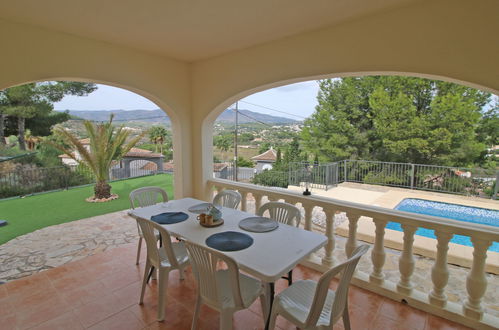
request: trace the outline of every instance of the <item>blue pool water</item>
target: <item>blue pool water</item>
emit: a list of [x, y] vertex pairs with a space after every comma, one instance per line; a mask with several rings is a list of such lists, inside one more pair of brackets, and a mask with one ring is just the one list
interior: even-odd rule
[[[420, 199], [408, 198], [398, 204], [395, 208], [397, 210], [414, 213], [435, 216], [467, 222], [475, 223], [499, 227], [499, 211], [495, 210], [445, 203]], [[450, 242], [468, 246], [472, 246], [470, 238], [466, 236], [458, 235], [454, 235]], [[436, 238], [433, 230], [420, 228], [416, 231], [416, 235], [433, 238]], [[403, 231], [399, 223], [389, 222], [386, 227], [388, 229]], [[491, 251], [499, 252], [499, 242], [493, 242], [489, 249]]]

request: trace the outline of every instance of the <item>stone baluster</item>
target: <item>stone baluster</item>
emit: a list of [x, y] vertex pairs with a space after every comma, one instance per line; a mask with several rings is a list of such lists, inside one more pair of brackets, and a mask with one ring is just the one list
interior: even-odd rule
[[485, 293], [487, 285], [487, 280], [485, 274], [485, 265], [487, 249], [491, 245], [491, 241], [480, 239], [476, 237], [470, 237], [474, 247], [473, 256], [473, 263], [469, 275], [467, 276], [466, 287], [468, 294], [467, 299], [463, 307], [463, 311], [466, 316], [477, 320], [481, 320], [483, 315], [483, 310], [481, 304], [482, 297]]
[[397, 285], [397, 290], [400, 292], [408, 295], [412, 292], [413, 286], [410, 280], [414, 270], [415, 260], [414, 262], [413, 251], [414, 234], [418, 227], [409, 225], [401, 224], [404, 233], [403, 240], [403, 250], [399, 260], [400, 280]]
[[260, 194], [254, 193], [252, 193], [255, 200], [255, 213], [260, 209], [262, 201], [262, 197], [264, 197]]
[[372, 251], [371, 258], [373, 266], [373, 269], [370, 275], [370, 281], [380, 285], [384, 282], [384, 275], [382, 271], [385, 262], [384, 239], [385, 227], [388, 221], [379, 219], [373, 219], [376, 227], [375, 234], [375, 240], [374, 247]]
[[304, 229], [310, 231], [312, 230], [312, 213], [314, 206], [313, 204], [306, 203], [302, 203], [302, 205], [305, 211], [305, 218]]
[[357, 224], [360, 217], [360, 216], [361, 215], [350, 212], [346, 212], [349, 223], [349, 232], [347, 241], [345, 244], [345, 252], [348, 258], [349, 257], [350, 257], [357, 246], [357, 241], [356, 237], [357, 233]]
[[447, 262], [447, 254], [449, 246], [449, 242], [454, 235], [451, 233], [436, 230], [435, 232], [437, 239], [437, 253], [435, 262], [433, 266], [431, 275], [433, 284], [433, 289], [429, 295], [429, 299], [430, 303], [436, 306], [440, 307], [444, 307], [447, 302], [447, 297], [444, 290], [448, 282], [449, 276], [449, 272]]
[[267, 195], [268, 200], [274, 202], [279, 200], [279, 198], [278, 198], [273, 195], [269, 195], [268, 197]]
[[330, 209], [323, 209], [326, 216], [326, 231], [325, 233], [328, 239], [327, 245], [325, 247], [325, 256], [322, 260], [322, 264], [328, 267], [331, 267], [335, 265], [334, 254], [335, 243], [334, 226], [334, 221], [335, 211]]
[[240, 193], [242, 198], [241, 199], [241, 210], [243, 211], [247, 211], [247, 198], [248, 192], [246, 191], [239, 190]]

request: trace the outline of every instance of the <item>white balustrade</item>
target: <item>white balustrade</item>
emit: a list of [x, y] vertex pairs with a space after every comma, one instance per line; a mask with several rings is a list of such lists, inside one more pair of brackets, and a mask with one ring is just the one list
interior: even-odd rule
[[243, 211], [247, 211], [247, 198], [248, 192], [246, 191], [241, 191], [240, 193], [242, 198], [241, 201], [241, 210]]
[[357, 224], [360, 217], [360, 215], [352, 212], [346, 212], [349, 223], [349, 233], [347, 241], [345, 245], [345, 248], [346, 256], [349, 257], [351, 256], [353, 252], [357, 247], [357, 237], [356, 239], [357, 231]]
[[481, 306], [481, 300], [485, 293], [487, 285], [487, 280], [485, 274], [485, 268], [486, 252], [491, 243], [491, 241], [476, 238], [472, 236], [471, 240], [474, 247], [472, 268], [467, 278], [466, 287], [468, 294], [467, 300], [463, 307], [463, 311], [466, 316], [474, 319], [481, 320], [483, 315], [483, 310]]
[[397, 290], [405, 294], [410, 294], [412, 290], [413, 286], [411, 282], [411, 277], [413, 273], [415, 263], [413, 255], [414, 234], [417, 229], [417, 227], [405, 224], [402, 227], [404, 234], [403, 241], [404, 239], [404, 244], [401, 256], [399, 259], [399, 270], [401, 275], [399, 283], [397, 285]]
[[[304, 229], [313, 230], [312, 214], [315, 207], [321, 208], [326, 220], [323, 232], [329, 238], [322, 257], [319, 261], [311, 257], [305, 264], [319, 270], [325, 270], [335, 265], [336, 244], [334, 218], [336, 213], [345, 212], [348, 219], [348, 237], [345, 244], [345, 254], [349, 256], [358, 244], [357, 231], [358, 222], [361, 217], [372, 218], [375, 226], [374, 243], [371, 254], [372, 272], [368, 274], [358, 271], [355, 276], [355, 284], [397, 300], [404, 300], [417, 307], [475, 328], [492, 328], [499, 323], [499, 319], [485, 312], [482, 306], [482, 300], [487, 288], [487, 282], [485, 274], [485, 265], [487, 250], [491, 243], [499, 241], [499, 228], [468, 223], [463, 225], [451, 220], [423, 215], [409, 213], [372, 206], [315, 196], [306, 196], [287, 190], [265, 187], [219, 179], [210, 179], [207, 184], [216, 190], [229, 189], [238, 190], [242, 196], [241, 210], [248, 210], [247, 196], [250, 192], [254, 198], [255, 211], [261, 206], [264, 196], [270, 201], [283, 200], [291, 204], [300, 204], [304, 211]], [[448, 301], [445, 291], [449, 278], [447, 255], [450, 240], [455, 234], [471, 237], [474, 249], [472, 265], [466, 281], [467, 299], [462, 305]], [[413, 248], [415, 231], [420, 227], [434, 230], [437, 238], [437, 249], [434, 264], [431, 273], [433, 288], [429, 294], [416, 290], [411, 280], [415, 267]], [[400, 278], [398, 283], [388, 281], [383, 274], [383, 268], [385, 264], [385, 228], [388, 222], [399, 222], [403, 230], [403, 246], [398, 265]]]
[[334, 217], [336, 212], [332, 209], [323, 209], [326, 216], [326, 231], [325, 233], [328, 238], [328, 242], [325, 248], [325, 256], [322, 261], [323, 265], [329, 268], [333, 267], [336, 263], [334, 259], [334, 251], [336, 243], [334, 232]]
[[305, 212], [305, 218], [304, 229], [307, 230], [311, 231], [312, 229], [312, 214], [314, 206], [314, 205], [315, 204], [302, 202], [302, 207], [304, 208]]
[[447, 253], [449, 246], [449, 241], [454, 236], [450, 233], [442, 231], [437, 231], [435, 232], [437, 239], [437, 253], [435, 262], [432, 271], [431, 275], [433, 284], [433, 289], [429, 295], [429, 300], [431, 304], [441, 307], [445, 306], [447, 302], [447, 297], [444, 290], [448, 282], [449, 276], [449, 272], [447, 264]]
[[373, 219], [376, 227], [375, 234], [375, 240], [374, 247], [371, 254], [371, 258], [373, 266], [373, 269], [370, 275], [370, 281], [375, 283], [379, 285], [383, 283], [384, 279], [384, 275], [382, 271], [383, 266], [385, 262], [385, 255], [386, 257], [384, 246], [383, 244], [384, 240], [385, 227], [387, 222], [386, 220], [377, 219]]

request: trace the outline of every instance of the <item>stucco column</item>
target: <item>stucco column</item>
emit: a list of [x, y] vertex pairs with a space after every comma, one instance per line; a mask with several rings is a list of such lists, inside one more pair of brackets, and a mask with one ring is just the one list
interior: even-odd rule
[[211, 200], [210, 190], [206, 182], [213, 177], [213, 123], [210, 119], [205, 120], [199, 113], [193, 116], [192, 121], [193, 125], [192, 130], [192, 168], [193, 190], [193, 197], [204, 200]]
[[181, 118], [170, 117], [172, 121], [173, 143], [174, 180], [174, 195], [175, 199], [186, 197], [193, 197], [193, 182], [197, 182], [193, 178], [193, 165], [197, 160], [192, 158], [193, 152], [193, 144], [198, 143], [192, 140], [192, 122], [187, 114], [183, 113]]

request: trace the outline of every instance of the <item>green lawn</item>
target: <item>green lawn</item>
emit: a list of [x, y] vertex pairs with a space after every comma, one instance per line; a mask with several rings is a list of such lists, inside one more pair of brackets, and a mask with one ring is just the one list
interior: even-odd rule
[[166, 190], [170, 199], [173, 199], [173, 177], [169, 174], [157, 175], [112, 182], [112, 192], [119, 195], [119, 199], [104, 203], [89, 203], [84, 200], [93, 195], [93, 186], [80, 187], [63, 191], [52, 192], [28, 197], [0, 201], [0, 219], [7, 220], [9, 224], [0, 228], [0, 245], [16, 237], [45, 227], [126, 209], [130, 208], [128, 196], [131, 191], [137, 188], [147, 186], [158, 186]]

